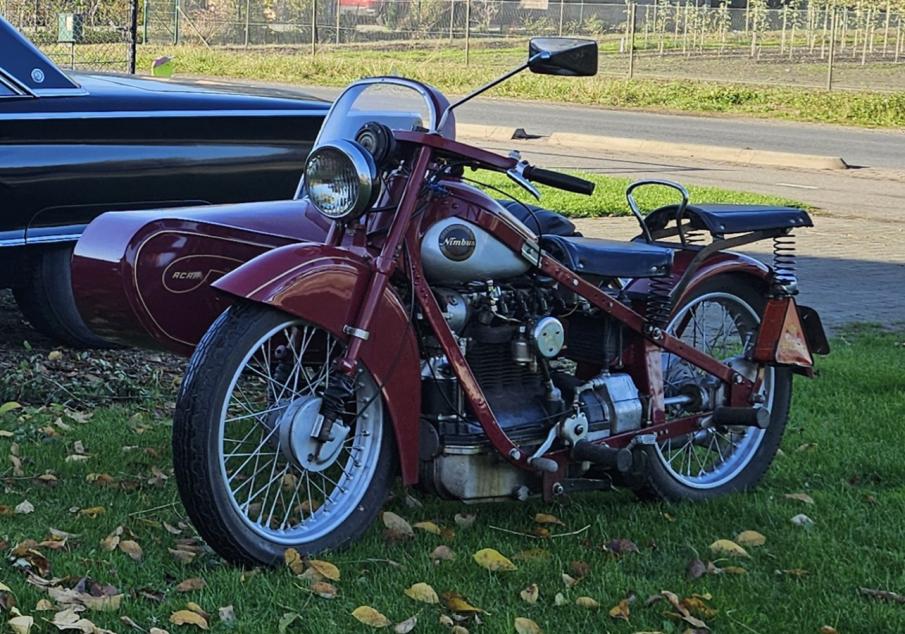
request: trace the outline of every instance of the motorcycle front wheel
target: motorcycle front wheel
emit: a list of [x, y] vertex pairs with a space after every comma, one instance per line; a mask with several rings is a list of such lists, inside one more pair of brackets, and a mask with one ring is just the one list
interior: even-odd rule
[[[792, 373], [788, 368], [768, 367], [764, 369], [761, 395], [771, 414], [767, 428], [711, 425], [693, 433], [661, 441], [647, 448], [646, 468], [636, 492], [642, 498], [671, 501], [708, 499], [722, 494], [753, 489], [765, 474], [778, 450], [789, 415], [792, 389]], [[687, 344], [722, 360], [753, 380], [757, 370], [756, 365], [744, 359], [746, 349], [753, 343], [759, 328], [765, 300], [761, 291], [739, 276], [722, 275], [703, 283], [673, 311], [667, 331]], [[686, 393], [690, 387], [710, 396], [709, 408], [722, 404], [727, 394], [716, 379], [675, 355], [663, 352], [662, 359], [665, 393], [667, 397]], [[667, 419], [691, 413], [678, 407], [667, 411]]]
[[179, 493], [190, 519], [201, 536], [224, 559], [240, 565], [276, 565], [290, 546], [304, 555], [340, 548], [360, 536], [376, 517], [387, 496], [395, 473], [395, 444], [384, 420], [384, 409], [379, 387], [367, 368], [361, 367], [333, 430], [332, 439], [324, 443], [314, 442], [324, 390], [339, 378], [333, 373], [333, 363], [343, 350], [343, 344], [327, 330], [268, 307], [242, 302], [227, 309], [208, 330], [191, 358], [177, 399], [173, 432], [173, 462]]

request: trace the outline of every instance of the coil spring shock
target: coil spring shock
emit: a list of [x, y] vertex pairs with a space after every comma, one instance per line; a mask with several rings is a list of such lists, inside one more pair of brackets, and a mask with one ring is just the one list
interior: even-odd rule
[[705, 242], [704, 232], [700, 230], [694, 229], [684, 231], [687, 244], [692, 245], [699, 245]]
[[651, 278], [649, 288], [645, 309], [645, 316], [650, 326], [658, 328], [662, 330], [667, 326], [671, 313], [671, 305], [670, 292], [672, 288], [672, 279], [671, 275], [665, 275]]
[[787, 292], [795, 292], [797, 288], [796, 253], [795, 234], [788, 233], [773, 237], [773, 285]]

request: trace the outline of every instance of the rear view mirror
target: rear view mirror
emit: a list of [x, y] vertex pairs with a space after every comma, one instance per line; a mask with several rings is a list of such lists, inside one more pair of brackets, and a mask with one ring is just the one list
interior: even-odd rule
[[597, 73], [598, 63], [598, 51], [597, 42], [593, 40], [570, 38], [534, 38], [530, 41], [528, 66], [532, 73], [563, 76], [592, 76]]

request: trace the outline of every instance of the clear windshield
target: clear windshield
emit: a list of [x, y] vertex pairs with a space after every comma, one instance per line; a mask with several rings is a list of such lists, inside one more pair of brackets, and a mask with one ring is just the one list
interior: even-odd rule
[[367, 122], [375, 121], [387, 125], [390, 129], [411, 131], [418, 129], [431, 130], [435, 128], [439, 115], [426, 89], [415, 82], [393, 78], [378, 78], [360, 81], [350, 86], [334, 104], [323, 124], [315, 146], [339, 139], [354, 139], [359, 129]]

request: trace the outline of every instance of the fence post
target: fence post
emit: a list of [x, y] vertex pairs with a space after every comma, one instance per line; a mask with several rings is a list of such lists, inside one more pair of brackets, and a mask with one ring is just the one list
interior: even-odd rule
[[450, 12], [449, 35], [449, 40], [452, 44], [454, 37], [453, 35], [454, 31], [455, 4], [455, 0], [450, 0]]
[[143, 5], [143, 28], [142, 26], [143, 35], [142, 40], [143, 44], [147, 44], [148, 40], [148, 22], [149, 0], [144, 0]]
[[471, 0], [466, 0], [465, 29], [465, 61], [467, 67], [470, 62], [470, 28], [471, 6]]
[[629, 13], [627, 26], [629, 31], [628, 36], [628, 54], [629, 58], [628, 71], [628, 78], [629, 80], [633, 79], [634, 72], [635, 40], [635, 28], [636, 4], [633, 2], [628, 5], [628, 13]]
[[250, 37], [250, 0], [245, 0], [244, 33], [244, 48], [248, 49]]
[[312, 21], [311, 30], [311, 52], [312, 56], [316, 55], [317, 49], [317, 29], [316, 25], [317, 5], [317, 0], [312, 0], [312, 6], [311, 17]]
[[564, 0], [560, 0], [559, 7], [560, 11], [559, 12], [559, 25], [558, 34], [560, 37], [563, 35], [564, 13]]
[[336, 0], [335, 5], [335, 25], [336, 29], [335, 38], [335, 44], [338, 45], [340, 44], [340, 31], [341, 23], [340, 0]]
[[128, 70], [129, 74], [136, 74], [136, 68], [137, 47], [138, 29], [138, 0], [131, 0], [130, 5], [130, 21], [129, 30], [130, 38], [129, 47]]
[[828, 61], [826, 83], [826, 91], [832, 91], [833, 69], [835, 49], [835, 44], [837, 24], [837, 12], [835, 7], [833, 7], [832, 12], [831, 21], [830, 36], [828, 52]]
[[173, 40], [173, 44], [178, 46], [179, 42], [179, 35], [180, 23], [179, 14], [180, 10], [179, 5], [179, 0], [174, 0], [174, 21]]

